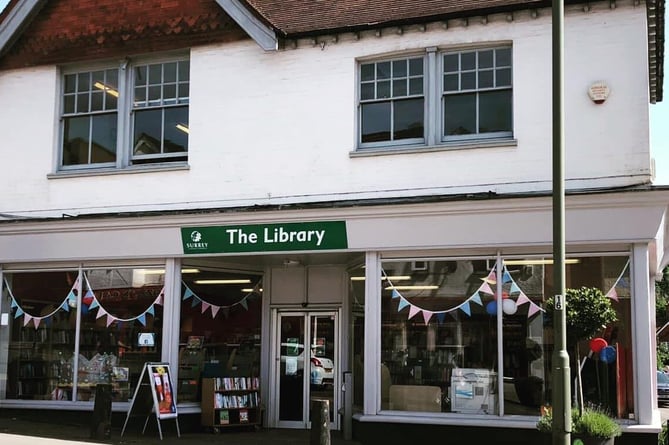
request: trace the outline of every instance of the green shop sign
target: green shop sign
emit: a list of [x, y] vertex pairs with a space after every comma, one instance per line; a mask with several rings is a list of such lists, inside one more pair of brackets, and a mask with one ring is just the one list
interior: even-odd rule
[[346, 249], [348, 245], [345, 221], [327, 221], [323, 222], [288, 223], [247, 225], [200, 227], [181, 227], [182, 244], [183, 243], [184, 254], [223, 253], [318, 250]]

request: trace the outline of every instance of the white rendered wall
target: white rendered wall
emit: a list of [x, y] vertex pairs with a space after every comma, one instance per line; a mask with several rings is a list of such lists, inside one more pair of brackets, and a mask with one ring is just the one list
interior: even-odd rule
[[[296, 49], [265, 53], [252, 41], [195, 48], [191, 54], [191, 86], [189, 170], [58, 178], [46, 178], [53, 170], [53, 153], [57, 143], [57, 70], [52, 67], [0, 72], [0, 147], [4, 161], [0, 165], [0, 214], [35, 216], [238, 206], [451, 193], [542, 191], [551, 189], [551, 10], [542, 10], [535, 20], [526, 12], [516, 14], [510, 23], [504, 15], [491, 16], [485, 25], [472, 18], [468, 27], [453, 23], [446, 29], [435, 23], [425, 31], [409, 30], [401, 35], [389, 32], [379, 38], [366, 33], [357, 41], [344, 34], [338, 42], [315, 46], [301, 41]], [[449, 48], [492, 43], [513, 43], [514, 137], [518, 145], [380, 156], [350, 157], [356, 146], [356, 58], [434, 47]], [[579, 9], [568, 10], [565, 29], [566, 41], [566, 151], [568, 188], [610, 187], [648, 182], [650, 178], [647, 53], [645, 7], [618, 2], [616, 10], [609, 9], [608, 3], [595, 3], [588, 14]], [[587, 96], [587, 88], [595, 81], [605, 81], [612, 93], [603, 105], [595, 105]]]

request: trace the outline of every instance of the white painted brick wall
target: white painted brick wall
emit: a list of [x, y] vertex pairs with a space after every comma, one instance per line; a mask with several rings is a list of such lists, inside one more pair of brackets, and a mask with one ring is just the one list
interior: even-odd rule
[[[468, 27], [453, 24], [446, 30], [436, 24], [425, 32], [413, 31], [376, 37], [365, 34], [358, 42], [347, 36], [322, 48], [301, 41], [297, 49], [265, 53], [253, 41], [196, 48], [191, 54], [190, 170], [184, 171], [47, 179], [52, 171], [56, 132], [57, 70], [52, 67], [0, 72], [0, 191], [0, 212], [35, 216], [126, 211], [216, 207], [486, 191], [509, 192], [548, 190], [551, 185], [551, 10], [542, 10], [538, 19], [532, 19], [526, 11], [509, 23], [504, 16], [492, 16], [486, 26], [472, 19]], [[518, 146], [351, 158], [348, 154], [355, 149], [356, 133], [355, 71], [357, 58], [437, 46], [444, 48], [489, 42], [513, 44], [514, 78], [514, 133]], [[645, 7], [620, 4], [612, 11], [607, 4], [596, 4], [590, 13], [570, 9], [566, 22], [566, 149], [568, 187], [621, 186], [650, 180], [647, 54]], [[587, 96], [587, 89], [594, 81], [605, 81], [612, 90], [607, 103], [595, 106]]]

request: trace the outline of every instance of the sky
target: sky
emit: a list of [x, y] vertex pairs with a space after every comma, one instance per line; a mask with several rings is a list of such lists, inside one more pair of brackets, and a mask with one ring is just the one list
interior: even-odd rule
[[[669, 82], [667, 81], [669, 74], [667, 70], [669, 55], [665, 55], [664, 62], [664, 72], [667, 73], [664, 77], [663, 91], [665, 97], [664, 101], [649, 105], [650, 109], [651, 153], [655, 159], [656, 176], [655, 185], [669, 185]], [[4, 8], [9, 0], [0, 0], [0, 13]], [[665, 29], [667, 29], [667, 19], [665, 14]]]

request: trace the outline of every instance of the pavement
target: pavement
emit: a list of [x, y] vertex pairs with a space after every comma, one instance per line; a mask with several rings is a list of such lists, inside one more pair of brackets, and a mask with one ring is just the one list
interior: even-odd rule
[[[0, 445], [82, 445], [87, 444], [136, 445], [186, 445], [203, 444], [248, 445], [307, 445], [313, 443], [318, 444], [318, 437], [312, 442], [310, 430], [254, 428], [225, 428], [215, 432], [199, 426], [199, 416], [190, 418], [179, 416], [180, 437], [177, 436], [176, 423], [173, 419], [161, 421], [163, 440], [160, 439], [154, 416], [150, 417], [145, 433], [141, 434], [145, 418], [131, 418], [121, 438], [121, 430], [126, 417], [113, 415], [111, 433], [109, 437], [98, 439], [91, 437], [91, 412], [68, 413], [46, 410], [35, 411], [11, 410], [0, 409]], [[330, 431], [330, 445], [360, 445], [357, 441], [345, 441], [340, 431]]]

